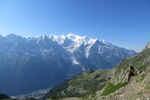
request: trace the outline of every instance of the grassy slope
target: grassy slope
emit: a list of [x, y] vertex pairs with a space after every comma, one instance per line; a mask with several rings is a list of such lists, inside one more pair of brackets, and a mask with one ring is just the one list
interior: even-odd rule
[[[150, 79], [148, 72], [149, 72], [148, 68], [150, 67], [150, 49], [147, 49], [138, 54], [137, 55], [130, 58], [126, 58], [113, 69], [111, 70], [89, 70], [80, 74], [77, 76], [76, 76], [70, 80], [67, 81], [55, 88], [50, 91], [44, 98], [58, 99], [66, 97], [77, 97], [83, 99], [91, 99], [93, 100], [95, 97], [95, 100], [99, 98], [101, 99], [108, 100], [106, 99], [110, 98], [110, 93], [112, 96], [113, 94], [115, 98], [119, 98], [120, 97], [115, 94], [116, 91], [122, 91], [122, 94], [126, 95], [129, 97], [133, 97], [131, 96], [135, 94], [129, 93], [131, 94], [126, 93], [126, 91], [130, 90], [130, 86], [133, 87], [132, 84], [133, 83], [138, 86], [140, 87], [141, 85], [141, 90], [136, 91], [136, 88], [134, 92], [145, 91], [142, 89], [149, 88], [150, 86], [150, 82], [146, 80], [148, 80], [149, 77]], [[115, 70], [115, 74], [113, 76], [113, 71]], [[121, 90], [123, 86], [125, 91]], [[146, 85], [142, 87], [141, 84], [142, 84]]]
[[43, 97], [46, 98], [51, 97], [53, 99], [58, 99], [66, 97], [80, 97], [84, 98], [88, 96], [90, 94], [94, 96], [96, 91], [101, 89], [105, 86], [106, 80], [107, 82], [110, 77], [112, 73], [110, 73], [110, 70], [87, 70], [87, 71], [82, 73], [77, 76], [76, 76], [70, 80], [67, 81], [57, 87], [53, 89], [46, 95]]

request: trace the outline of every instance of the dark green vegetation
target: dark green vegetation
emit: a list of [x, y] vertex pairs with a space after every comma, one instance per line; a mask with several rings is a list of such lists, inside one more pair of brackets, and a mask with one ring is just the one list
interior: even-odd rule
[[106, 86], [106, 87], [101, 95], [104, 96], [105, 96], [114, 92], [118, 89], [126, 85], [128, 83], [118, 83], [117, 85], [111, 84], [113, 83], [108, 83]]
[[17, 99], [13, 99], [8, 96], [5, 94], [0, 94], [0, 100], [19, 100]]
[[11, 98], [5, 94], [0, 94], [0, 100], [7, 99]]
[[[150, 49], [144, 49], [144, 50], [135, 56], [128, 58], [126, 58], [119, 63], [114, 69], [108, 70], [88, 70], [76, 76], [55, 88], [50, 91], [48, 91], [50, 92], [43, 97], [46, 98], [53, 98], [54, 100], [56, 99], [68, 97], [77, 97], [82, 100], [95, 100], [98, 98], [106, 100], [114, 100], [118, 98], [120, 98], [117, 100], [123, 100], [121, 99], [130, 100], [135, 100], [135, 98], [140, 98], [140, 96], [148, 96], [150, 92], [148, 91], [146, 91], [150, 89], [150, 83], [149, 79], [150, 79], [149, 73], [150, 69]], [[123, 93], [122, 97], [119, 97], [121, 93], [122, 95]]]
[[129, 58], [125, 58], [121, 63], [116, 66], [117, 70], [116, 72], [120, 71], [120, 69], [124, 68], [124, 69], [130, 66], [136, 67], [134, 68], [138, 71], [142, 71], [146, 69], [145, 68], [148, 66], [150, 62], [149, 63], [149, 58], [150, 50], [149, 49], [145, 49], [147, 50], [144, 50], [140, 53], [134, 56]]
[[109, 79], [111, 75], [110, 70], [87, 70], [87, 71], [82, 73], [77, 76], [73, 77], [72, 79], [65, 82], [57, 87], [53, 88], [49, 93], [44, 96], [44, 98], [46, 98], [50, 97], [54, 99], [57, 99], [67, 97], [81, 97], [83, 98], [89, 95], [90, 94], [94, 95], [97, 90], [101, 90], [105, 85], [106, 81], [108, 81], [108, 79]]

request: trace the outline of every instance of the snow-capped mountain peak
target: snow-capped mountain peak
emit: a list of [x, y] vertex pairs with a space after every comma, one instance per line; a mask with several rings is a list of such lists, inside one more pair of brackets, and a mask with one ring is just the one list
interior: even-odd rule
[[73, 34], [68, 34], [66, 37], [70, 39], [75, 42], [88, 42], [89, 40], [90, 39], [86, 36], [80, 36]]
[[54, 35], [51, 35], [48, 37], [54, 41], [58, 42], [59, 44], [63, 46], [63, 48], [70, 52], [70, 53], [74, 53], [75, 51], [80, 50], [78, 49], [82, 46], [85, 46], [85, 54], [87, 58], [89, 55], [89, 51], [92, 46], [93, 45], [94, 45], [96, 41], [102, 42], [103, 43], [107, 43], [103, 40], [93, 39], [86, 36], [79, 36], [71, 33], [67, 35], [62, 35], [58, 36]]
[[[81, 46], [81, 45], [88, 46], [86, 45], [91, 46], [95, 43], [95, 41], [98, 39], [92, 39], [86, 36], [80, 36], [73, 34], [69, 34], [65, 36], [67, 37], [62, 39], [64, 40], [60, 39], [63, 41], [63, 43], [61, 41], [61, 44], [62, 46], [65, 41], [66, 42], [70, 42], [69, 45], [65, 46], [64, 48], [68, 51], [72, 53], [73, 53], [78, 50]], [[60, 43], [59, 41], [58, 41], [57, 39], [58, 43]]]
[[52, 39], [52, 40], [58, 42], [61, 46], [64, 42], [64, 41], [67, 37], [64, 35], [57, 36], [55, 35], [50, 35], [49, 38]]
[[[55, 86], [70, 77], [70, 75], [74, 75], [88, 69], [104, 69], [111, 68], [115, 65], [125, 57], [134, 55], [136, 52], [122, 48], [120, 48], [104, 41], [96, 39], [92, 39], [85, 36], [80, 36], [72, 34], [64, 35], [57, 36], [55, 35], [36, 37], [26, 38], [12, 34], [11, 35], [5, 36], [0, 37], [0, 63], [1, 71], [0, 69], [1, 77], [2, 75], [1, 80], [4, 82], [0, 82], [1, 90], [1, 92], [6, 92], [9, 94], [14, 95], [22, 93], [25, 93], [39, 89], [45, 88], [40, 86], [45, 86], [46, 88], [50, 86]], [[30, 88], [24, 87], [23, 91], [22, 89], [21, 89], [24, 84], [25, 81], [29, 81], [28, 86]], [[16, 83], [20, 84], [19, 87]], [[9, 84], [4, 85], [6, 84], [5, 83], [11, 83]], [[18, 91], [13, 91], [15, 90], [20, 90]], [[34, 84], [37, 83], [39, 84]]]
[[67, 51], [74, 55], [75, 52], [82, 52], [86, 59], [87, 58], [91, 55], [91, 53], [93, 50], [90, 49], [94, 49], [94, 51], [96, 51], [98, 54], [99, 55], [103, 54], [103, 52], [112, 51], [116, 53], [115, 55], [117, 55], [119, 47], [115, 46], [110, 43], [107, 42], [103, 40], [95, 39], [90, 38], [86, 36], [81, 36], [70, 33], [71, 34], [64, 35], [60, 35], [58, 36], [54, 35], [50, 35], [49, 38], [53, 41], [57, 42], [59, 44]]
[[74, 42], [78, 42], [77, 41], [82, 39], [83, 38], [77, 35], [72, 34], [68, 34], [67, 37], [68, 38], [74, 41]]

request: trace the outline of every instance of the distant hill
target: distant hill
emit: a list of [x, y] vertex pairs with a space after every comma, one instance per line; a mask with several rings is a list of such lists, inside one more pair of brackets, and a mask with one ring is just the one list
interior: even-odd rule
[[10, 97], [5, 94], [0, 94], [0, 100], [6, 99], [10, 99]]
[[92, 39], [87, 37], [82, 37], [72, 34], [65, 36], [64, 35], [60, 36], [53, 36], [55, 35], [36, 37], [31, 37], [27, 38], [15, 35], [16, 34], [10, 34], [6, 36], [0, 36], [0, 93], [5, 93], [9, 95], [13, 95], [26, 94], [38, 90], [42, 89], [51, 88], [59, 84], [77, 74], [86, 70], [91, 69], [106, 69], [111, 68], [119, 62], [124, 58], [130, 56], [137, 54], [135, 51], [122, 48], [113, 45], [104, 41], [96, 39]]
[[69, 80], [68, 80], [49, 91], [43, 98], [43, 99], [50, 100], [149, 100], [150, 98], [150, 52], [150, 48], [148, 48], [149, 43], [144, 50], [135, 56], [123, 59], [120, 63], [113, 68], [112, 69], [104, 70], [88, 70], [76, 76]]

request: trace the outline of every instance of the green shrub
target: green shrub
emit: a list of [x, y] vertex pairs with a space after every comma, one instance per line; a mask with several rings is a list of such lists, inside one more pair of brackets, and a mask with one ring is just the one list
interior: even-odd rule
[[105, 96], [116, 91], [118, 89], [126, 85], [128, 83], [118, 83], [117, 85], [111, 84], [113, 83], [108, 83], [106, 86], [106, 87], [101, 95], [104, 96]]

